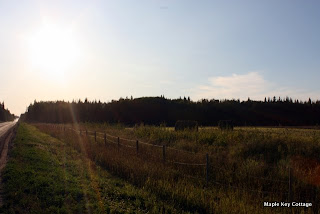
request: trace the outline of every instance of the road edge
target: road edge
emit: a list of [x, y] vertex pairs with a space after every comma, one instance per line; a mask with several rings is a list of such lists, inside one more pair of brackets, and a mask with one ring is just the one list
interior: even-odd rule
[[11, 150], [13, 145], [13, 141], [15, 138], [17, 131], [18, 125], [19, 127], [19, 122], [17, 122], [13, 127], [9, 129], [5, 135], [0, 138], [0, 180], [0, 207], [4, 206], [3, 205], [3, 192], [2, 175], [2, 171], [6, 165], [6, 164], [8, 160], [9, 154]]

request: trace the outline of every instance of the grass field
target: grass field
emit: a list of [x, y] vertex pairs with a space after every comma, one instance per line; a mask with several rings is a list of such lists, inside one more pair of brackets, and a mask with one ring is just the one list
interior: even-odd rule
[[[96, 143], [93, 136], [86, 136], [82, 130], [82, 136], [68, 129], [64, 132], [62, 126], [55, 126], [43, 124], [36, 124], [39, 129], [66, 142], [76, 149], [85, 151], [90, 159], [105, 169], [139, 187], [154, 193], [158, 197], [172, 202], [177, 207], [186, 211], [202, 213], [291, 213], [292, 211], [308, 213], [317, 212], [318, 208], [317, 202], [319, 197], [318, 188], [320, 180], [319, 174], [320, 132], [316, 130], [303, 129], [245, 128], [237, 128], [233, 131], [221, 131], [215, 128], [202, 129], [198, 132], [183, 131], [176, 132], [164, 127], [143, 126], [132, 129], [119, 125], [97, 124], [81, 124], [72, 128], [86, 130], [105, 132], [110, 135], [119, 136], [123, 145], [133, 146], [128, 148], [123, 146], [119, 148], [113, 143], [105, 145], [101, 134]], [[313, 203], [312, 208], [266, 208], [262, 206], [264, 201], [292, 201]], [[167, 161], [165, 165], [161, 160], [161, 147], [150, 148], [139, 144], [139, 154], [137, 155], [134, 143], [126, 142], [123, 138], [138, 140], [142, 142], [148, 142], [154, 145], [167, 145]], [[168, 160], [192, 163], [205, 163], [205, 156], [207, 152], [210, 158], [209, 177], [209, 182], [206, 186], [205, 177], [205, 166], [195, 166], [170, 164]]]
[[164, 212], [173, 213], [183, 213], [185, 211], [174, 208], [172, 203], [157, 198], [155, 194], [134, 186], [120, 178], [112, 175], [98, 165], [91, 161], [83, 151], [74, 149], [70, 143], [66, 143], [41, 132], [33, 126], [26, 124], [20, 124], [13, 148], [10, 153], [10, 158], [3, 174], [4, 198], [4, 205], [0, 209], [0, 213], [160, 213]]

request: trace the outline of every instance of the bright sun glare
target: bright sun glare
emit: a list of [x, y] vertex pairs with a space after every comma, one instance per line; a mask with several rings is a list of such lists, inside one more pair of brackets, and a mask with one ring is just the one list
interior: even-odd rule
[[44, 75], [52, 81], [65, 82], [65, 75], [67, 71], [75, 62], [77, 58], [78, 54], [78, 48], [74, 39], [71, 29], [60, 28], [53, 24], [45, 24], [43, 28], [34, 33], [28, 40], [29, 58], [32, 67], [40, 71]]

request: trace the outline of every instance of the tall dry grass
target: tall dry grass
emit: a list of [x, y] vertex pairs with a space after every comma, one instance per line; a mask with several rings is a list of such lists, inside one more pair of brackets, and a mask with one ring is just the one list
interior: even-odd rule
[[[136, 129], [127, 129], [121, 126], [116, 126], [93, 124], [82, 124], [79, 129], [88, 129], [95, 130], [126, 138], [137, 139], [151, 142], [155, 145], [167, 145], [166, 156], [168, 162], [162, 163], [162, 148], [139, 144], [139, 153], [137, 154], [134, 142], [126, 142], [122, 140], [121, 144], [133, 147], [119, 146], [109, 142], [105, 144], [102, 135], [98, 135], [98, 142], [95, 141], [93, 136], [86, 136], [83, 131], [82, 136], [69, 129], [64, 130], [61, 126], [55, 126], [44, 124], [36, 124], [39, 129], [70, 144], [77, 150], [110, 171], [142, 188], [155, 192], [159, 197], [182, 208], [191, 212], [206, 213], [218, 212], [223, 213], [237, 212], [244, 213], [272, 213], [277, 212], [284, 213], [292, 211], [280, 208], [270, 210], [263, 207], [263, 201], [286, 201], [291, 200], [305, 202], [313, 202], [313, 208], [305, 210], [310, 213], [317, 211], [318, 189], [317, 185], [320, 180], [315, 173], [320, 165], [317, 158], [320, 150], [318, 132], [307, 130], [281, 130], [239, 129], [232, 132], [220, 131], [216, 129], [205, 129], [198, 132], [173, 132], [165, 128], [151, 127], [140, 127]], [[205, 152], [210, 154], [209, 183], [206, 187], [205, 178], [205, 166], [191, 166], [172, 164], [168, 160], [189, 163], [205, 163]], [[169, 147], [185, 150], [189, 152], [178, 151]], [[117, 141], [108, 136], [108, 140]], [[289, 193], [289, 179], [291, 183]], [[196, 153], [190, 155], [190, 151]], [[302, 208], [296, 208], [298, 212]]]

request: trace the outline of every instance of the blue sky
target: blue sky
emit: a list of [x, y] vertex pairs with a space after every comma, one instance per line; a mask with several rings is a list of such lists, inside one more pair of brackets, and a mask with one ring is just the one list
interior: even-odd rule
[[122, 1], [10, 1], [0, 0], [0, 101], [4, 101], [12, 112], [19, 114], [25, 111], [27, 106], [35, 100], [67, 100], [88, 98], [94, 100], [108, 101], [122, 97], [158, 96], [163, 95], [170, 98], [176, 98], [180, 96], [190, 96], [193, 101], [203, 98], [253, 99], [263, 100], [265, 96], [290, 96], [295, 99], [319, 99], [320, 87], [318, 83], [320, 76], [320, 30], [319, 26], [320, 14], [320, 1], [296, 1], [292, 0], [272, 1], [188, 1], [184, 0]]

